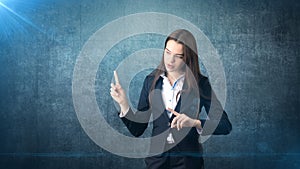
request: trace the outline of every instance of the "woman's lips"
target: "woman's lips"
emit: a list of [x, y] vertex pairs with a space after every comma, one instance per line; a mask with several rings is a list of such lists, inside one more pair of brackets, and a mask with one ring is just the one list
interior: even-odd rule
[[174, 66], [169, 64], [167, 64], [167, 68], [172, 69], [174, 68]]

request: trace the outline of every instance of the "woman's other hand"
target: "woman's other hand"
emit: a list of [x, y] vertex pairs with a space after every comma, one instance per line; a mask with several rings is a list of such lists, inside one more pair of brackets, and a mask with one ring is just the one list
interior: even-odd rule
[[193, 119], [184, 114], [181, 114], [170, 108], [168, 108], [169, 111], [173, 113], [176, 117], [172, 120], [171, 127], [171, 128], [175, 128], [176, 126], [177, 130], [183, 129], [181, 128], [185, 127], [195, 127], [199, 129], [202, 129], [200, 120], [196, 119]]
[[112, 98], [120, 105], [121, 111], [122, 112], [123, 112], [129, 109], [128, 101], [127, 98], [126, 94], [124, 90], [120, 84], [118, 76], [116, 71], [114, 71], [114, 74], [115, 84], [113, 83], [111, 83], [110, 93]]

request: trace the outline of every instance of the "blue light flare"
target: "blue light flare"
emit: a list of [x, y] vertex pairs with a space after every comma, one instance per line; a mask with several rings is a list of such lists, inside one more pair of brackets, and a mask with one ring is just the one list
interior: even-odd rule
[[25, 27], [30, 26], [37, 30], [41, 32], [43, 32], [42, 30], [28, 19], [20, 14], [20, 13], [15, 11], [24, 11], [28, 10], [33, 9], [35, 1], [28, 2], [20, 1], [9, 1], [1, 0], [0, 3], [0, 41], [9, 39], [15, 32], [26, 32], [29, 30]]

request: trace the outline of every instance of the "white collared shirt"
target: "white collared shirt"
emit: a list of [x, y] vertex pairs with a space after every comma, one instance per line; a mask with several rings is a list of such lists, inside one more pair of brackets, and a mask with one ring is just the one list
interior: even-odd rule
[[[172, 86], [168, 78], [168, 77], [165, 76], [165, 74], [161, 74], [162, 79], [163, 77], [162, 94], [163, 102], [164, 102], [166, 110], [169, 108], [175, 110], [176, 107], [178, 103], [178, 101], [180, 97], [180, 92], [182, 89], [184, 83], [185, 75], [185, 74], [182, 75], [178, 77]], [[175, 143], [172, 133], [169, 133], [167, 140], [168, 143], [171, 144]], [[199, 135], [200, 134], [202, 133], [202, 129], [198, 129], [197, 127], [197, 131]], [[171, 112], [167, 111], [168, 113], [169, 118], [171, 118], [172, 114]]]
[[[166, 111], [169, 108], [175, 110], [176, 107], [179, 99], [180, 97], [180, 92], [182, 89], [184, 81], [185, 75], [185, 74], [182, 75], [174, 81], [173, 86], [166, 75], [164, 74], [159, 75], [163, 78], [162, 91], [162, 96]], [[172, 144], [175, 143], [172, 133], [169, 133], [167, 137], [167, 142], [168, 144]], [[168, 111], [167, 111], [169, 119], [170, 117], [171, 119], [172, 113]]]
[[[168, 77], [165, 76], [165, 74], [162, 74], [161, 76], [163, 79], [162, 92], [162, 96], [166, 111], [168, 108], [172, 108], [174, 111], [180, 97], [180, 92], [182, 89], [185, 77], [184, 74], [179, 77], [173, 84], [172, 86], [168, 78]], [[168, 111], [168, 115], [170, 119], [172, 115], [172, 113]]]

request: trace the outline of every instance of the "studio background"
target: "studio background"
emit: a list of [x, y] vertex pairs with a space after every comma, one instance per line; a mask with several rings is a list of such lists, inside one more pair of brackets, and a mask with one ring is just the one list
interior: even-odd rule
[[[72, 84], [73, 72], [76, 60], [85, 42], [99, 29], [111, 21], [130, 14], [145, 12], [156, 12], [172, 14], [189, 21], [203, 31], [217, 50], [225, 70], [227, 93], [225, 109], [233, 125], [233, 131], [227, 136], [213, 136], [203, 144], [204, 148], [205, 165], [207, 169], [221, 168], [225, 169], [280, 168], [300, 168], [300, 139], [299, 114], [300, 104], [299, 79], [300, 13], [300, 3], [296, 1], [215, 1], [178, 1], [111, 1], [81, 0], [44, 1], [30, 0], [26, 1], [10, 0], [1, 0], [0, 5], [0, 144], [0, 168], [6, 169], [13, 168], [74, 168], [107, 168], [111, 169], [120, 168], [134, 169], [144, 167], [143, 159], [133, 159], [117, 156], [104, 150], [93, 142], [83, 130], [76, 116], [72, 98]], [[98, 70], [96, 84], [97, 100], [108, 122], [122, 133], [128, 134], [126, 128], [118, 118], [108, 89], [113, 75], [113, 71], [123, 59], [138, 50], [146, 48], [163, 48], [165, 37], [153, 34], [146, 34], [131, 37], [120, 42], [108, 52]], [[136, 103], [143, 79], [148, 72], [146, 70], [136, 75], [130, 86], [130, 99]], [[201, 65], [204, 74], [206, 65]]]

